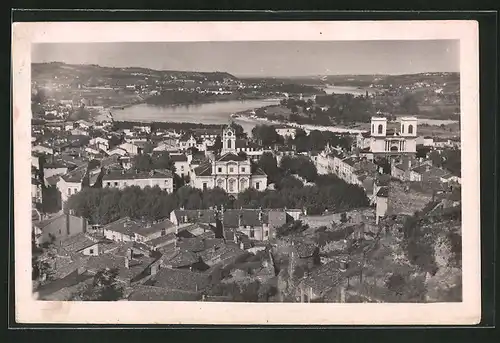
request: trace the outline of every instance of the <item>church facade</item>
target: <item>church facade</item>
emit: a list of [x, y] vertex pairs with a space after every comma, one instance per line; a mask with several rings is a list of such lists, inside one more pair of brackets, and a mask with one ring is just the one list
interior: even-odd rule
[[371, 121], [370, 142], [368, 149], [363, 149], [363, 152], [374, 156], [387, 155], [385, 156], [399, 155], [416, 154], [417, 127], [418, 121], [416, 117], [406, 117], [400, 118], [400, 125], [399, 130], [391, 130], [387, 128], [387, 118], [383, 117], [372, 117]]
[[225, 190], [228, 194], [235, 195], [249, 188], [253, 188], [257, 190], [262, 191], [267, 188], [267, 175], [259, 168], [255, 168], [252, 164], [249, 157], [245, 158], [237, 154], [236, 139], [235, 131], [230, 126], [224, 129], [222, 137], [222, 147], [220, 155], [215, 156], [192, 170], [190, 184], [191, 186], [203, 190], [217, 187]]

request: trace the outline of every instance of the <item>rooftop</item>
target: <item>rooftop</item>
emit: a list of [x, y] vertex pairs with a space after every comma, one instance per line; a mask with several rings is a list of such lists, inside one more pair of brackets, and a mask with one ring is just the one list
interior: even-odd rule
[[173, 178], [171, 170], [164, 169], [162, 170], [156, 169], [149, 172], [138, 172], [121, 170], [110, 170], [104, 175], [103, 180], [120, 180], [141, 179], [156, 179]]

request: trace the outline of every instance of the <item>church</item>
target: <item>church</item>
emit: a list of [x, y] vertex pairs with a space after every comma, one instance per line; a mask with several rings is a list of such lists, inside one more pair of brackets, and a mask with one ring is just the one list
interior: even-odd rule
[[371, 129], [369, 138], [369, 145], [365, 148], [361, 150], [361, 154], [371, 159], [377, 156], [391, 156], [412, 155], [416, 155], [417, 126], [418, 120], [414, 117], [400, 117], [400, 123], [399, 130], [391, 129], [387, 129], [387, 118], [383, 117], [371, 117]]
[[237, 139], [234, 129], [229, 126], [223, 130], [222, 139], [222, 147], [220, 155], [215, 155], [205, 162], [192, 170], [190, 184], [191, 186], [203, 190], [217, 187], [223, 189], [229, 194], [235, 196], [239, 193], [249, 188], [253, 188], [259, 191], [264, 191], [267, 187], [267, 175], [259, 168], [255, 168], [248, 157], [244, 158], [237, 153], [236, 143]]

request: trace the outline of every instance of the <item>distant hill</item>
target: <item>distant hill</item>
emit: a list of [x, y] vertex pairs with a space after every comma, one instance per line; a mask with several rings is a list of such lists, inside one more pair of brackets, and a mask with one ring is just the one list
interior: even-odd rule
[[184, 71], [160, 70], [138, 67], [117, 68], [111, 67], [105, 67], [93, 64], [87, 65], [76, 65], [59, 62], [53, 62], [49, 63], [32, 63], [32, 79], [41, 82], [49, 80], [54, 80], [54, 76], [58, 79], [76, 79], [77, 82], [84, 83], [104, 79], [109, 82], [111, 80], [122, 80], [118, 83], [128, 82], [133, 83], [134, 81], [147, 79], [173, 79], [203, 81], [220, 81], [227, 80], [238, 81], [238, 78], [226, 72], [200, 72]]

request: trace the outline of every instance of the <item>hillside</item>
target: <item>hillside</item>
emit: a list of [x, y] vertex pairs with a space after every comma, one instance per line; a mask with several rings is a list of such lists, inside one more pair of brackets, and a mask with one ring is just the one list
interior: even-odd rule
[[65, 79], [79, 83], [100, 83], [117, 84], [143, 82], [148, 82], [159, 80], [185, 80], [221, 82], [225, 80], [238, 81], [238, 78], [226, 72], [196, 72], [186, 71], [156, 70], [147, 68], [135, 67], [120, 68], [106, 67], [95, 65], [77, 65], [67, 64], [60, 62], [53, 62], [49, 63], [32, 63], [32, 80], [41, 83], [56, 79], [60, 82]]

